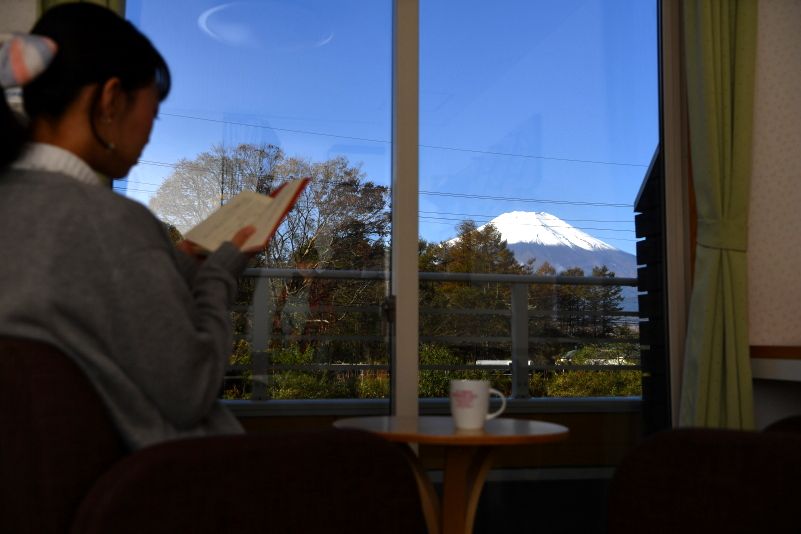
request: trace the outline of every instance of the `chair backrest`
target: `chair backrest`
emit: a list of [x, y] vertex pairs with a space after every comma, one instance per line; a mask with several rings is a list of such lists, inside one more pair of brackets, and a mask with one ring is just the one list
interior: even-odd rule
[[796, 415], [783, 418], [776, 421], [767, 426], [763, 431], [768, 432], [782, 432], [801, 433], [801, 415]]
[[785, 433], [764, 433], [714, 429], [678, 429], [659, 433], [649, 437], [625, 458], [617, 470], [610, 487], [608, 517], [608, 534], [695, 532], [749, 533], [754, 532], [801, 532], [801, 435]]
[[48, 345], [27, 340], [0, 337], [0, 474], [0, 532], [66, 532], [81, 501], [100, 475], [125, 454], [125, 448], [100, 399], [80, 369], [63, 353]]

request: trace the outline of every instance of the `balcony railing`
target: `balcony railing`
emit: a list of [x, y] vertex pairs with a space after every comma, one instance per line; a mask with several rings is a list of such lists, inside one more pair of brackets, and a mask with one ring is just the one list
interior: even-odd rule
[[[510, 383], [509, 392], [514, 399], [531, 397], [531, 379], [534, 374], [612, 371], [639, 371], [638, 311], [631, 309], [558, 309], [559, 291], [565, 288], [634, 288], [638, 284], [635, 278], [424, 272], [419, 274], [420, 284], [460, 284], [464, 287], [495, 289], [494, 307], [437, 306], [420, 298], [421, 346], [461, 347], [468, 356], [459, 363], [432, 363], [421, 360], [420, 373], [479, 373], [483, 376], [502, 377]], [[379, 271], [281, 269], [247, 269], [244, 276], [250, 283], [237, 309], [238, 343], [246, 343], [247, 358], [234, 359], [228, 370], [225, 385], [238, 385], [239, 398], [270, 399], [269, 385], [279, 376], [311, 374], [386, 375], [390, 372], [388, 325], [392, 315], [391, 301], [383, 295], [389, 273]], [[373, 299], [358, 299], [357, 303], [318, 302], [286, 297], [286, 287], [292, 284], [309, 289], [322, 282], [348, 283], [361, 282], [360, 288], [372, 287]], [[629, 350], [625, 358], [585, 358], [578, 364], [570, 356], [583, 347], [617, 347], [626, 345]], [[479, 331], [454, 334], [433, 331], [428, 322], [456, 319], [475, 323]], [[314, 352], [331, 343], [364, 348], [361, 355], [333, 358]], [[346, 332], [330, 327], [331, 323], [347, 317], [363, 317], [356, 324], [369, 326], [372, 331]], [[311, 356], [296, 361], [276, 356], [290, 344], [297, 353], [299, 345], [310, 351]], [[593, 334], [587, 324], [602, 320], [612, 330]], [[280, 326], [285, 317], [299, 316], [304, 328]], [[480, 331], [481, 325], [493, 321], [496, 326], [491, 335]], [[574, 325], [566, 333], [564, 328], [543, 328], [545, 323]], [[539, 353], [547, 346], [552, 354], [546, 358]], [[541, 306], [536, 291], [551, 305]], [[501, 323], [507, 324], [506, 332], [498, 331]]]

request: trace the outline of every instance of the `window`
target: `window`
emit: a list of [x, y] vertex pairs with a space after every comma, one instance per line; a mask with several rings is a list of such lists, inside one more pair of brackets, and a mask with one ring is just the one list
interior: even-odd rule
[[[441, 1], [420, 3], [419, 180], [421, 396], [441, 396], [448, 377], [483, 375], [514, 397], [636, 394], [638, 365], [634, 247], [633, 202], [658, 142], [656, 2], [595, 0], [503, 3]], [[392, 182], [392, 46], [409, 36], [392, 35], [392, 1], [265, 0], [239, 2], [128, 0], [127, 15], [162, 50], [174, 74], [174, 91], [163, 105], [150, 145], [121, 189], [183, 232], [243, 188], [266, 192], [289, 176], [312, 175], [313, 184], [257, 266], [247, 273], [236, 315], [237, 339], [222, 396], [232, 399], [387, 398], [390, 394], [391, 301], [387, 300], [390, 273]], [[564, 244], [557, 252], [532, 236]]]
[[269, 246], [241, 283], [241, 293], [235, 316], [237, 338], [222, 393], [228, 399], [380, 398], [389, 396], [388, 330], [381, 307], [387, 293], [390, 222], [391, 2], [258, 1], [240, 2], [129, 0], [126, 16], [144, 31], [167, 58], [174, 76], [173, 91], [161, 108], [152, 141], [120, 190], [144, 203], [182, 234], [238, 192], [248, 189], [266, 193], [290, 177], [312, 177], [312, 182]]
[[633, 203], [658, 144], [657, 37], [656, 2], [556, 1], [494, 3], [461, 1], [420, 2], [420, 173], [421, 295], [420, 302], [422, 395], [445, 396], [449, 376], [492, 378], [495, 387], [515, 397], [546, 396], [632, 396], [640, 393], [635, 244]]

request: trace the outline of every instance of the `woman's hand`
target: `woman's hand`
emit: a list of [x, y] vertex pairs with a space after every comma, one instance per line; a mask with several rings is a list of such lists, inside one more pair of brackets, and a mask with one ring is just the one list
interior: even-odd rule
[[254, 250], [249, 250], [254, 247], [251, 247], [247, 250], [243, 249], [243, 247], [250, 237], [255, 233], [256, 229], [253, 225], [248, 225], [239, 230], [234, 236], [231, 241], [236, 247], [244, 252], [255, 252], [261, 249], [258, 247]]
[[[260, 245], [243, 248], [248, 239], [255, 233], [256, 229], [253, 225], [249, 225], [239, 230], [231, 239], [230, 242], [244, 253], [249, 254], [254, 254], [263, 250], [266, 245], [266, 242]], [[201, 262], [205, 259], [209, 252], [191, 241], [184, 239], [177, 243], [177, 248], [197, 261]]]
[[190, 241], [183, 239], [177, 243], [176, 247], [181, 251], [198, 261], [202, 261], [205, 257], [205, 251], [201, 247]]

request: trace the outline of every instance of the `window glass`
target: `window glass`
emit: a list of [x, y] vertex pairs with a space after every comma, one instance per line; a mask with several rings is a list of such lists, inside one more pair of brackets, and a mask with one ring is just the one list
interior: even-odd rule
[[311, 177], [311, 182], [264, 254], [258, 257], [242, 283], [234, 317], [237, 335], [221, 396], [231, 399], [367, 398], [389, 396], [389, 351], [380, 306], [386, 294], [390, 223], [391, 2], [386, 1], [270, 0], [225, 2], [197, 0], [127, 0], [125, 15], [147, 35], [167, 59], [173, 76], [173, 90], [161, 108], [151, 141], [129, 178], [116, 186], [119, 191], [149, 206], [171, 229], [176, 239], [238, 193], [248, 189], [267, 194], [289, 178]]
[[473, 0], [420, 2], [420, 263], [421, 397], [446, 396], [450, 377], [489, 378], [495, 387], [513, 396], [635, 396], [640, 394], [635, 252], [633, 203], [658, 144], [657, 31], [656, 1], [573, 0], [488, 2]]
[[[502, 3], [443, 0], [420, 4], [420, 396], [444, 397], [450, 377], [485, 377], [514, 397], [639, 395], [635, 246], [632, 205], [658, 142], [656, 2], [584, 0]], [[288, 177], [311, 176], [312, 184], [243, 283], [235, 319], [237, 338], [222, 395], [230, 399], [381, 398], [389, 395], [389, 329], [380, 311], [386, 294], [389, 243], [392, 2], [288, 0], [227, 2], [128, 0], [127, 14], [154, 42], [170, 62], [175, 89], [163, 106], [151, 142], [139, 163], [118, 190], [148, 205], [180, 235], [242, 189], [268, 192]]]

